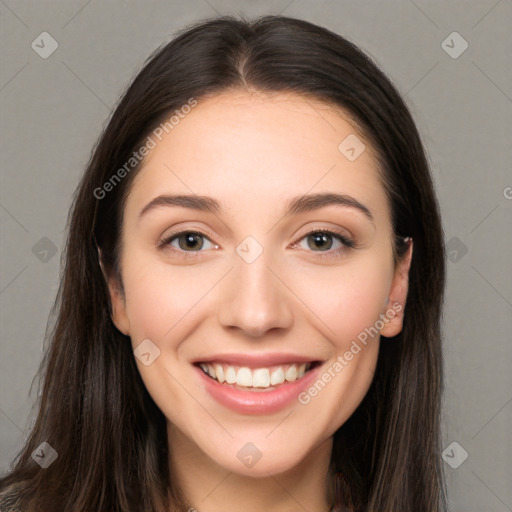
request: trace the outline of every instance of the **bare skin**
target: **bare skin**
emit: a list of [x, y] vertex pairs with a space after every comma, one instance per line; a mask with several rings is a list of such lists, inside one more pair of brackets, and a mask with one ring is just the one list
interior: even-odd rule
[[[337, 372], [333, 368], [365, 328], [373, 327], [382, 315], [387, 315], [379, 334], [389, 338], [401, 332], [412, 246], [402, 264], [394, 266], [392, 251], [392, 231], [389, 207], [370, 145], [352, 162], [337, 147], [351, 133], [363, 138], [349, 122], [327, 105], [292, 94], [266, 94], [231, 91], [203, 100], [151, 150], [135, 180], [127, 200], [123, 221], [121, 263], [124, 297], [113, 279], [108, 280], [117, 328], [131, 337], [133, 349], [148, 338], [161, 352], [148, 367], [136, 360], [147, 390], [167, 418], [171, 468], [180, 481], [190, 504], [200, 512], [225, 512], [234, 510], [280, 512], [326, 512], [331, 507], [328, 472], [333, 433], [354, 413], [371, 385], [381, 338], [377, 334]], [[243, 414], [217, 402], [205, 389], [194, 362], [208, 356], [227, 353], [248, 354], [292, 353], [322, 362], [319, 375], [330, 371], [331, 377], [321, 391], [269, 414]], [[285, 215], [286, 203], [300, 194], [338, 193], [352, 198], [367, 208], [373, 218], [353, 206], [331, 204], [309, 211]], [[208, 196], [220, 202], [221, 209], [213, 213], [164, 203], [141, 212], [155, 197], [167, 194]], [[249, 441], [261, 452], [261, 459], [250, 468], [236, 456]], [[257, 243], [245, 249], [264, 251], [250, 264], [235, 250], [250, 235]], [[162, 247], [158, 243], [183, 230], [199, 234], [191, 250], [178, 235]], [[317, 246], [311, 234], [320, 230], [335, 231]], [[337, 232], [355, 243], [351, 248], [335, 237]], [[402, 307], [390, 318], [391, 304]]]

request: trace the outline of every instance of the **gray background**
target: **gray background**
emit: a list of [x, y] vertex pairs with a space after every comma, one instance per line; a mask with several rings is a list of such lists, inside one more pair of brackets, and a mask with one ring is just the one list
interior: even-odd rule
[[[1, 335], [0, 342], [0, 472], [6, 471], [32, 423], [31, 408], [36, 399], [37, 385], [28, 393], [43, 353], [46, 322], [58, 285], [60, 252], [63, 246], [65, 222], [72, 195], [92, 147], [113, 104], [149, 54], [172, 36], [173, 32], [194, 21], [219, 14], [242, 14], [248, 16], [281, 13], [318, 23], [350, 39], [372, 56], [402, 92], [418, 125], [428, 152], [440, 200], [449, 254], [448, 282], [445, 321], [446, 391], [443, 413], [443, 444], [451, 507], [454, 512], [512, 511], [511, 461], [512, 367], [511, 355], [512, 261], [511, 224], [512, 214], [511, 129], [512, 93], [510, 58], [512, 54], [512, 5], [510, 1], [338, 1], [272, 0], [255, 2], [226, 0], [157, 1], [29, 1], [0, 0], [2, 64], [0, 80], [2, 171], [0, 197], [1, 255], [0, 292]], [[33, 41], [49, 50], [49, 38], [41, 43], [40, 33], [47, 32], [58, 42], [58, 49], [45, 60], [31, 47]], [[448, 36], [456, 30], [469, 45], [456, 59], [445, 51], [460, 53], [464, 41]]]

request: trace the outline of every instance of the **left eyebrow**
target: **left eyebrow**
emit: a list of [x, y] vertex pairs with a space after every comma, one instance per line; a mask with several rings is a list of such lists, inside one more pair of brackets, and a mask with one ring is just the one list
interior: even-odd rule
[[291, 215], [315, 210], [325, 206], [338, 205], [356, 209], [363, 213], [373, 224], [374, 222], [374, 218], [369, 208], [367, 207], [351, 196], [343, 194], [329, 193], [317, 193], [319, 194], [297, 196], [291, 199], [287, 204], [285, 215]]

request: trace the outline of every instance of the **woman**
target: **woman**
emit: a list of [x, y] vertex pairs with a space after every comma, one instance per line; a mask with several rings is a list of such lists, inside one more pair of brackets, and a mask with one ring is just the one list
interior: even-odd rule
[[215, 511], [243, 507], [245, 511], [446, 511], [440, 448], [440, 403], [443, 383], [440, 322], [445, 276], [443, 237], [437, 202], [423, 146], [411, 116], [390, 80], [351, 42], [309, 22], [278, 16], [269, 16], [250, 22], [225, 17], [203, 22], [187, 29], [153, 55], [122, 97], [95, 149], [77, 191], [71, 211], [63, 277], [56, 305], [57, 319], [43, 366], [44, 376], [39, 415], [13, 469], [0, 482], [6, 500], [25, 511]]

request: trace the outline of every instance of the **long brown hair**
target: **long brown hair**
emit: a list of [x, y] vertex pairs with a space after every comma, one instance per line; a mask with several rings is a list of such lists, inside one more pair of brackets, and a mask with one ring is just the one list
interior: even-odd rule
[[[265, 16], [252, 22], [223, 16], [188, 27], [152, 55], [123, 94], [95, 148], [76, 192], [68, 221], [68, 237], [62, 261], [62, 279], [53, 311], [55, 322], [46, 332], [50, 343], [39, 370], [42, 386], [35, 423], [9, 474], [0, 479], [0, 490], [17, 483], [23, 510], [43, 512], [65, 511], [110, 512], [187, 510], [188, 505], [168, 467], [166, 418], [150, 397], [139, 374], [129, 340], [111, 322], [111, 307], [97, 252], [101, 248], [105, 273], [119, 277], [120, 229], [125, 201], [139, 163], [114, 182], [112, 178], [161, 121], [190, 101], [232, 89], [248, 88], [264, 92], [293, 92], [321, 100], [345, 113], [360, 129], [377, 154], [383, 182], [390, 205], [396, 258], [404, 255], [403, 237], [413, 237], [414, 245], [403, 331], [392, 339], [382, 339], [375, 376], [367, 395], [352, 416], [335, 432], [331, 466], [345, 485], [352, 509], [359, 512], [441, 512], [446, 510], [446, 492], [440, 453], [440, 411], [443, 386], [443, 367], [440, 325], [445, 282], [444, 240], [437, 201], [424, 148], [413, 120], [402, 98], [385, 74], [357, 46], [342, 37], [308, 22], [281, 16]], [[59, 454], [50, 466], [43, 470], [31, 457], [32, 452], [45, 441]], [[108, 194], [99, 193], [110, 179]]]

